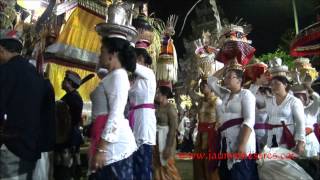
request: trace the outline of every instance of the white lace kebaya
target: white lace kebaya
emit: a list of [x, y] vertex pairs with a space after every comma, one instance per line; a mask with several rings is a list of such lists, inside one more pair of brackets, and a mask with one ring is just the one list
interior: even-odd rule
[[[291, 94], [289, 92], [286, 97], [280, 105], [277, 105], [275, 97], [269, 98], [262, 104], [260, 104], [260, 107], [265, 107], [268, 115], [267, 123], [273, 125], [281, 125], [281, 121], [285, 121], [284, 122], [294, 137], [295, 141], [299, 140], [305, 142], [305, 133], [304, 108], [302, 102]], [[287, 148], [287, 144], [281, 144], [281, 139], [283, 130], [282, 127], [275, 128], [268, 130], [267, 146], [272, 147], [272, 141], [273, 135], [276, 135], [276, 140], [279, 146]]]
[[[246, 153], [251, 154], [256, 152], [256, 142], [254, 129], [255, 119], [255, 113], [256, 101], [254, 96], [249, 90], [243, 89], [238, 93], [233, 95], [233, 97], [229, 100], [231, 93], [229, 90], [222, 87], [217, 84], [218, 80], [217, 78], [212, 76], [208, 78], [208, 85], [215, 93], [218, 96], [222, 99], [222, 104], [218, 114], [219, 118], [219, 123], [222, 124], [230, 120], [234, 119], [243, 118], [242, 124], [233, 126], [228, 128], [221, 132], [221, 137], [226, 138], [227, 148], [227, 153], [237, 153], [238, 148], [239, 144], [239, 138], [241, 127], [245, 125], [251, 129], [251, 132], [248, 139], [246, 146]], [[231, 169], [234, 163], [239, 162], [241, 160], [228, 159], [228, 168]]]
[[108, 119], [105, 127], [102, 134], [101, 138], [108, 142], [105, 155], [106, 159], [106, 165], [125, 159], [132, 155], [137, 149], [133, 133], [129, 125], [129, 121], [124, 117], [124, 111], [127, 101], [128, 97], [128, 93], [130, 86], [128, 76], [126, 71], [122, 68], [108, 73], [108, 74], [102, 81], [103, 86], [105, 90], [102, 98], [106, 98], [108, 107]]

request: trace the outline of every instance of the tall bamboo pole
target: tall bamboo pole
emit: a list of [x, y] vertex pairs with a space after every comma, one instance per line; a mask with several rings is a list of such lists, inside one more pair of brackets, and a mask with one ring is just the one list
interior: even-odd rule
[[295, 28], [296, 36], [299, 32], [298, 17], [297, 13], [296, 4], [295, 0], [292, 0], [293, 9], [294, 15]]

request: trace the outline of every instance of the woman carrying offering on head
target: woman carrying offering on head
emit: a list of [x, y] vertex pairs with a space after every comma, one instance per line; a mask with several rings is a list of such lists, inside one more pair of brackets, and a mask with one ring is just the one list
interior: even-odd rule
[[106, 100], [107, 106], [106, 112], [109, 114], [103, 117], [105, 122], [95, 130], [102, 132], [96, 136], [97, 143], [93, 156], [91, 166], [93, 173], [90, 178], [95, 179], [133, 179], [132, 160], [132, 154], [137, 148], [133, 134], [128, 121], [124, 116], [124, 110], [127, 102], [130, 86], [127, 71], [134, 72], [136, 68], [136, 56], [133, 48], [125, 38], [120, 38], [111, 35], [107, 37], [103, 37], [100, 57], [99, 62], [100, 67], [108, 70], [108, 74], [101, 81], [103, 91], [101, 91], [100, 98], [104, 98]]
[[227, 68], [223, 81], [225, 88], [218, 85], [218, 77], [221, 77], [224, 69], [217, 71], [215, 75], [208, 78], [209, 87], [222, 99], [222, 104], [218, 111], [219, 123], [218, 131], [220, 132], [222, 141], [221, 153], [228, 153], [228, 156], [223, 159], [220, 163], [219, 172], [221, 179], [231, 179], [235, 180], [239, 179], [258, 179], [257, 169], [255, 161], [246, 157], [256, 152], [256, 143], [254, 130], [255, 116], [255, 97], [250, 91], [242, 88], [243, 70], [241, 65], [232, 63]]

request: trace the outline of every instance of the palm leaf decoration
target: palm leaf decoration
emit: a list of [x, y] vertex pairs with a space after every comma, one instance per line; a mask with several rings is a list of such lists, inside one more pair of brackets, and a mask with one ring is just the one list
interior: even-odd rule
[[151, 56], [153, 61], [152, 66], [152, 68], [156, 74], [156, 70], [157, 60], [161, 50], [161, 35], [165, 28], [165, 23], [161, 19], [152, 17], [155, 14], [150, 14], [150, 16], [148, 16], [146, 20], [147, 20], [152, 27], [153, 28], [153, 32], [154, 34], [152, 43], [147, 50], [150, 55]]

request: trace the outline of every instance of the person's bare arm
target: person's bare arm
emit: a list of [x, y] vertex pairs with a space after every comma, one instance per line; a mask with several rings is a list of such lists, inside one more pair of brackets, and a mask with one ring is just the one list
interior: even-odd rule
[[169, 131], [167, 135], [166, 146], [163, 153], [163, 157], [164, 159], [168, 159], [172, 154], [174, 152], [171, 152], [173, 148], [176, 136], [177, 122], [178, 116], [176, 111], [174, 107], [172, 106], [171, 105], [168, 111], [168, 121]]

